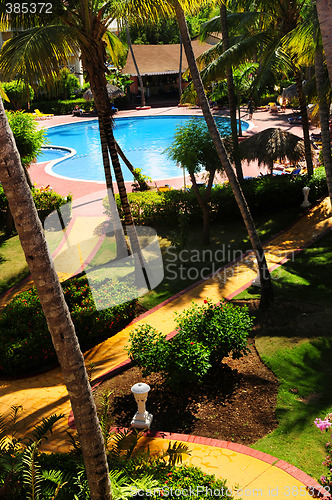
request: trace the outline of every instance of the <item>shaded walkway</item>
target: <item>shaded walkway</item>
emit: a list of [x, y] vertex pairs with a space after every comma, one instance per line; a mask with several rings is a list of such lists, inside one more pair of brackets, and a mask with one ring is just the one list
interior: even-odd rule
[[[260, 498], [299, 496], [304, 497], [313, 497], [314, 490], [306, 491], [304, 486], [320, 488], [318, 484], [308, 476], [286, 462], [241, 445], [199, 437], [157, 433], [157, 435], [146, 438], [151, 449], [167, 447], [168, 439], [188, 441], [192, 452], [186, 461], [220, 477], [226, 478], [233, 493], [237, 484], [243, 490], [237, 495], [243, 498], [256, 495]], [[129, 363], [123, 348], [127, 342], [129, 332], [140, 324], [147, 323], [171, 335], [175, 329], [174, 312], [178, 312], [189, 306], [193, 299], [200, 304], [208, 297], [215, 302], [223, 298], [230, 299], [249, 286], [256, 276], [252, 254], [246, 254], [243, 258], [221, 269], [208, 279], [195, 284], [139, 317], [130, 325], [113, 337], [93, 348], [85, 356], [86, 361], [95, 363], [94, 377], [111, 376]], [[54, 434], [44, 447], [47, 451], [66, 451], [70, 445], [65, 433], [68, 428], [67, 420], [70, 413], [70, 406], [66, 389], [63, 383], [60, 369], [56, 368], [44, 374], [20, 380], [0, 380], [0, 413], [7, 414], [11, 405], [22, 405], [25, 411], [19, 422], [21, 430], [25, 430], [53, 413], [62, 413], [67, 417], [56, 425]], [[292, 226], [269, 241], [265, 246], [269, 268], [274, 269], [286, 261], [292, 254], [301, 250], [332, 227], [332, 219], [329, 199], [327, 198], [307, 212]], [[75, 217], [75, 235], [80, 233], [80, 222], [86, 226], [86, 218]], [[10, 298], [10, 293], [3, 300]]]

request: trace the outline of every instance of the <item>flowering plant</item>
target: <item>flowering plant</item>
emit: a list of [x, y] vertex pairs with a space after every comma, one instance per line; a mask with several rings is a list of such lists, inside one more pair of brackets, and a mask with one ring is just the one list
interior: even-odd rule
[[[321, 483], [327, 491], [331, 492], [332, 484], [332, 443], [327, 441], [326, 446], [327, 455], [322, 464], [328, 469], [327, 475], [322, 475], [320, 479]], [[332, 427], [332, 413], [329, 413], [324, 420], [317, 418], [315, 419], [314, 423], [318, 429], [322, 432], [327, 431]]]

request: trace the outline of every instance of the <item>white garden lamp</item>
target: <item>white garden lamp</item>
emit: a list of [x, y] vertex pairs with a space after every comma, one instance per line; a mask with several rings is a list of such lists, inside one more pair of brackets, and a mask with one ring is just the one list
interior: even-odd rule
[[150, 386], [144, 383], [137, 383], [131, 387], [131, 390], [134, 395], [138, 408], [138, 410], [134, 416], [131, 422], [131, 426], [135, 428], [142, 429], [149, 429], [153, 418], [153, 415], [147, 412], [145, 406], [148, 394], [150, 390]]
[[310, 187], [306, 186], [301, 190], [303, 191], [304, 199], [303, 203], [301, 205], [302, 208], [307, 208], [311, 206], [311, 204], [308, 199], [309, 194], [310, 190]]

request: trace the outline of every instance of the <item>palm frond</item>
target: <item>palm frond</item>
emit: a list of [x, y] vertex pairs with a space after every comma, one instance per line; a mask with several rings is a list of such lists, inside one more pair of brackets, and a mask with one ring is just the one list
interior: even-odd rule
[[174, 466], [180, 463], [182, 463], [183, 455], [190, 455], [189, 447], [185, 444], [184, 443], [175, 441], [174, 443], [169, 442], [168, 449], [167, 447], [166, 454], [167, 458], [168, 456], [169, 461], [169, 465]]
[[27, 81], [31, 84], [36, 84], [37, 80], [43, 78], [48, 81], [56, 75], [62, 65], [67, 65], [69, 57], [79, 52], [78, 38], [74, 29], [69, 27], [57, 25], [51, 25], [49, 26], [37, 27], [19, 33], [14, 37], [6, 42], [3, 47], [0, 54], [0, 70], [3, 80], [9, 80], [13, 78], [20, 79]]
[[120, 65], [119, 61], [121, 57], [125, 54], [126, 50], [125, 46], [122, 43], [118, 37], [111, 32], [107, 31], [104, 36], [103, 39], [105, 42], [111, 58], [114, 65], [115, 65], [118, 69]]
[[40, 441], [45, 438], [46, 439], [47, 439], [46, 435], [49, 431], [52, 434], [53, 427], [55, 423], [59, 421], [60, 419], [65, 418], [63, 414], [58, 415], [54, 414], [49, 417], [45, 418], [42, 418], [42, 422], [34, 427], [34, 430], [32, 434], [34, 441]]
[[42, 490], [41, 486], [43, 481], [43, 477], [41, 473], [41, 469], [40, 465], [36, 462], [36, 458], [38, 453], [38, 443], [34, 442], [29, 446], [25, 450], [22, 458], [23, 470], [23, 482], [28, 489], [29, 490], [27, 498], [29, 500], [38, 500]]

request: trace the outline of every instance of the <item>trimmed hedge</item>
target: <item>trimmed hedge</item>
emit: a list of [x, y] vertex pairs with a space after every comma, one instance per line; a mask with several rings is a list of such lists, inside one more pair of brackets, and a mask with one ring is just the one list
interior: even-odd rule
[[[0, 319], [0, 374], [6, 376], [20, 376], [47, 368], [57, 360], [40, 302], [35, 287], [18, 295], [3, 309]], [[123, 328], [135, 317], [137, 308], [137, 299], [131, 300], [117, 306], [99, 311], [96, 310], [95, 304], [86, 278], [82, 276], [73, 278], [62, 284], [66, 301], [70, 310], [82, 351], [86, 350], [115, 334]], [[121, 295], [125, 299], [130, 289], [125, 284], [114, 281], [101, 284], [101, 293], [111, 295]]]
[[87, 102], [84, 98], [77, 98], [79, 99], [60, 100], [38, 101], [32, 103], [31, 108], [34, 109], [39, 109], [43, 113], [52, 113], [56, 115], [64, 115], [71, 114], [75, 106], [77, 105], [85, 111], [92, 111], [94, 104], [90, 101]]
[[[292, 177], [288, 175], [274, 176], [262, 176], [244, 180], [243, 185], [243, 191], [253, 216], [262, 213], [272, 213], [282, 209], [300, 206], [303, 200], [302, 188], [307, 185], [310, 187], [310, 202], [315, 201], [328, 194], [325, 172], [325, 168], [317, 168], [310, 180], [304, 176]], [[152, 191], [127, 193], [135, 223], [139, 225], [166, 225], [170, 227], [178, 226], [178, 214], [185, 212], [189, 222], [195, 223], [203, 217], [193, 189], [189, 191], [173, 190], [168, 192], [156, 192]], [[213, 188], [211, 192], [210, 211], [211, 221], [216, 222], [228, 221], [242, 218], [229, 183], [224, 183]], [[123, 213], [118, 194], [116, 200], [120, 216], [123, 220]], [[108, 200], [104, 199], [104, 206], [107, 213], [109, 212]]]

